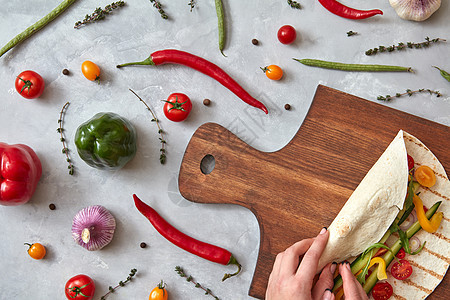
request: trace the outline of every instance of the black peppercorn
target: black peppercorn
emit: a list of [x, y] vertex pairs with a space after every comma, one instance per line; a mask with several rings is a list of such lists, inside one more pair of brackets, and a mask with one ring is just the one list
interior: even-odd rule
[[68, 69], [63, 69], [62, 73], [64, 74], [62, 75], [69, 75], [69, 73], [70, 73]]
[[259, 41], [256, 39], [252, 39], [252, 44], [254, 45], [258, 45]]
[[49, 209], [51, 210], [55, 210], [56, 208], [55, 204], [51, 203], [50, 205], [49, 203]]
[[285, 110], [290, 110], [291, 108], [290, 104], [285, 104], [284, 106]]
[[140, 245], [141, 248], [146, 248], [146, 246], [147, 246], [145, 242], [141, 242]]
[[205, 106], [209, 106], [211, 104], [211, 100], [209, 99], [205, 99], [204, 98], [203, 103]]

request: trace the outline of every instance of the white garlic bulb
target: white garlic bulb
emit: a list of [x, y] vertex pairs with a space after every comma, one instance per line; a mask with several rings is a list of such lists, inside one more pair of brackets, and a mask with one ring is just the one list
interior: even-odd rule
[[398, 15], [403, 19], [409, 20], [420, 21], [426, 20], [428, 18], [439, 8], [441, 4], [441, 0], [389, 0], [390, 4], [395, 10]]

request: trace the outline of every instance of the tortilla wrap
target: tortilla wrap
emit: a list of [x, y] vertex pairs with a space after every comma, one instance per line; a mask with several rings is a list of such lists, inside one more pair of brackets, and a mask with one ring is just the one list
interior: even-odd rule
[[[388, 280], [391, 284], [398, 299], [424, 299], [435, 289], [445, 276], [450, 262], [450, 226], [448, 216], [450, 212], [450, 183], [443, 167], [429, 149], [419, 139], [401, 130], [378, 160], [372, 167], [352, 194], [329, 227], [330, 237], [320, 260], [318, 270], [322, 269], [328, 262], [338, 262], [349, 260], [360, 254], [371, 245], [378, 242], [388, 229], [403, 206], [407, 192], [408, 178], [407, 153], [415, 159], [415, 167], [426, 165], [433, 169], [436, 175], [436, 183], [432, 188], [419, 187], [420, 196], [425, 206], [430, 207], [438, 201], [443, 201], [438, 211], [444, 211], [444, 217], [439, 228], [436, 233], [431, 234], [421, 230], [415, 235], [422, 243], [426, 241], [426, 245], [418, 255], [407, 255], [406, 259], [410, 262], [413, 268], [413, 274], [407, 279], [402, 281], [394, 279], [388, 272]], [[387, 244], [392, 245], [399, 236], [395, 234], [388, 239]]]

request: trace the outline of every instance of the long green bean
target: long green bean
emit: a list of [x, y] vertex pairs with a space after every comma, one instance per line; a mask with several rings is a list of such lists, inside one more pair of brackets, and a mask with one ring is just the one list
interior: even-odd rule
[[396, 66], [388, 65], [364, 64], [354, 64], [334, 62], [315, 59], [300, 59], [292, 58], [295, 60], [305, 65], [316, 67], [331, 69], [347, 71], [373, 72], [413, 72], [413, 70], [409, 67]]
[[222, 0], [215, 0], [215, 4], [216, 12], [218, 20], [218, 24], [219, 42], [219, 49], [222, 54], [222, 55], [226, 56], [223, 52], [225, 44], [226, 36], [225, 28], [224, 17], [223, 5]]
[[435, 68], [439, 70], [442, 77], [446, 79], [446, 80], [450, 82], [450, 74], [444, 70], [439, 68], [440, 67], [432, 66]]
[[64, 0], [64, 1], [44, 17], [26, 29], [11, 40], [3, 47], [0, 50], [0, 57], [12, 48], [25, 40], [41, 29], [53, 20], [64, 11], [72, 4], [77, 0]]

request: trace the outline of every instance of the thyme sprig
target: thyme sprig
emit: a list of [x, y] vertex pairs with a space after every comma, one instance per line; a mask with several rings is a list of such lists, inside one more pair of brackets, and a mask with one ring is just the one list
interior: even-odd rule
[[397, 93], [393, 96], [390, 95], [382, 96], [381, 95], [377, 97], [377, 100], [385, 101], [389, 101], [393, 99], [393, 98], [397, 98], [406, 95], [411, 96], [416, 93], [428, 92], [431, 95], [435, 94], [437, 98], [438, 97], [440, 97], [443, 95], [438, 91], [436, 91], [428, 89], [420, 89], [412, 91], [413, 90], [407, 89], [406, 92], [402, 93]]
[[177, 266], [176, 265], [175, 270], [180, 277], [185, 278], [186, 278], [186, 281], [191, 282], [193, 283], [196, 288], [199, 288], [205, 291], [205, 295], [209, 295], [214, 298], [214, 299], [219, 300], [219, 298], [213, 294], [211, 290], [208, 288], [203, 287], [202, 285], [194, 280], [192, 276], [186, 274], [183, 269], [179, 266]]
[[107, 293], [100, 298], [101, 300], [105, 300], [108, 295], [112, 293], [114, 293], [117, 288], [125, 286], [126, 283], [130, 282], [135, 275], [136, 275], [137, 271], [137, 269], [131, 269], [130, 273], [125, 281], [120, 281], [117, 286], [114, 287], [110, 286], [109, 285], [109, 289], [108, 293]]
[[62, 153], [66, 155], [66, 160], [68, 163], [69, 174], [72, 175], [74, 174], [74, 167], [70, 158], [69, 154], [69, 150], [66, 144], [66, 141], [64, 135], [63, 122], [63, 118], [65, 113], [67, 109], [70, 104], [70, 102], [66, 102], [62, 108], [60, 112], [60, 115], [58, 121], [59, 127], [57, 128], [57, 132], [60, 133], [60, 141], [62, 142], [63, 146]]
[[415, 48], [413, 49], [425, 48], [429, 47], [432, 43], [445, 42], [447, 41], [444, 39], [439, 38], [431, 39], [428, 37], [426, 37], [424, 42], [417, 43], [409, 42], [405, 43], [401, 42], [396, 45], [388, 46], [381, 46], [371, 49], [368, 50], [364, 53], [369, 56], [377, 54], [379, 52], [392, 52], [396, 50], [400, 51], [405, 49], [408, 48]]
[[291, 7], [296, 9], [300, 9], [302, 8], [300, 4], [298, 2], [290, 0], [287, 0], [287, 2]]
[[163, 19], [168, 19], [168, 16], [163, 9], [161, 3], [159, 1], [155, 0], [149, 0], [158, 11]]
[[160, 134], [160, 138], [159, 139], [161, 144], [160, 153], [160, 162], [161, 164], [165, 164], [166, 160], [166, 151], [165, 149], [166, 141], [164, 137], [164, 132], [161, 127], [159, 121], [154, 113], [143, 99], [139, 96], [133, 90], [129, 89], [146, 107], [148, 111], [152, 114], [153, 119], [151, 121], [156, 123], [156, 124], [158, 128], [158, 133]]
[[188, 4], [189, 7], [190, 5], [190, 12], [192, 12], [193, 8], [194, 8], [196, 3], [195, 4], [195, 0], [190, 0]]
[[86, 24], [102, 20], [103, 19], [115, 9], [122, 7], [125, 5], [125, 1], [117, 1], [108, 5], [103, 9], [99, 7], [95, 9], [92, 15], [87, 14], [84, 19], [83, 21], [77, 21], [75, 24], [74, 28], [77, 29]]

